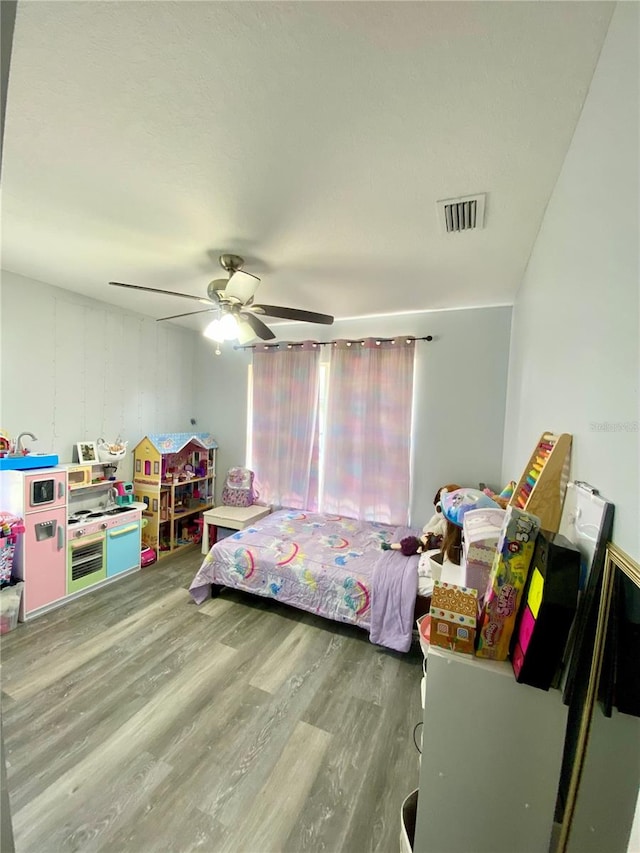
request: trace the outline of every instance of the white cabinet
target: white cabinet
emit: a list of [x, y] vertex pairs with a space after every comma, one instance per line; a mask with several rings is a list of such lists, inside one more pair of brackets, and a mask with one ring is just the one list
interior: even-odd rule
[[542, 853], [548, 853], [564, 742], [567, 713], [559, 691], [548, 692], [516, 683], [510, 663], [489, 661], [430, 647], [427, 661], [422, 755], [414, 853]]

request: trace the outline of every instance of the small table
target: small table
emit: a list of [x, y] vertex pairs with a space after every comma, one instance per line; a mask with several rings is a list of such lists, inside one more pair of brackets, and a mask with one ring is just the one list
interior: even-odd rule
[[[241, 530], [271, 513], [271, 507], [255, 505], [247, 507], [235, 507], [222, 505], [203, 512], [202, 554], [207, 554], [210, 548], [209, 537], [209, 525], [216, 527], [224, 527], [236, 530]], [[217, 529], [212, 544], [217, 540]]]

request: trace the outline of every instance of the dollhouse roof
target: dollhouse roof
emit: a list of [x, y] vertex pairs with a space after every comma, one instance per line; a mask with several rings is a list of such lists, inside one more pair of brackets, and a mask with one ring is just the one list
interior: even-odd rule
[[204, 433], [162, 433], [148, 434], [146, 437], [154, 446], [160, 454], [177, 453], [190, 443], [199, 444], [203, 449], [217, 448], [217, 443], [211, 434], [202, 432]]

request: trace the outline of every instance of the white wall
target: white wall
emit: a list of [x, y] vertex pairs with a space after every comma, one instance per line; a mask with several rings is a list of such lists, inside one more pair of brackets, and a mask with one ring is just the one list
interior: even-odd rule
[[[195, 396], [195, 370], [196, 336], [190, 331], [122, 311], [115, 307], [3, 270], [1, 294], [2, 313], [1, 366], [2, 427], [14, 437], [21, 431], [32, 431], [39, 439], [33, 450], [57, 452], [61, 462], [71, 462], [75, 442], [103, 438], [112, 441], [120, 434], [132, 447], [148, 431], [189, 431]], [[117, 473], [124, 478], [131, 477], [131, 456], [125, 457]]]
[[615, 506], [614, 540], [633, 557], [640, 558], [639, 445], [639, 271], [638, 238], [639, 234], [638, 31], [638, 3], [623, 3], [618, 5], [582, 114], [547, 211], [514, 307], [505, 433], [503, 475], [512, 473], [544, 429], [573, 433], [572, 476], [595, 485]]
[[[636, 559], [640, 558], [639, 445], [638, 421], [639, 413], [639, 212], [639, 52], [640, 8], [637, 3], [618, 3], [584, 108], [547, 211], [514, 307], [505, 432], [504, 473], [511, 472], [544, 428], [574, 433], [572, 476], [590, 482], [615, 504], [614, 541]], [[608, 720], [596, 709], [569, 848], [573, 852], [640, 850], [640, 839], [630, 839], [630, 828], [638, 796], [640, 720], [616, 713]]]
[[[481, 480], [495, 487], [500, 486], [505, 396], [511, 307], [499, 307], [338, 321], [331, 327], [293, 324], [274, 327], [280, 340], [359, 338], [366, 336], [433, 335], [434, 341], [416, 343], [416, 392], [414, 416], [415, 458], [411, 512], [412, 523], [421, 528], [433, 514], [433, 496], [440, 485], [454, 481], [475, 487]], [[235, 351], [226, 344], [220, 356], [214, 356], [214, 346], [202, 339], [198, 362], [198, 428], [213, 431], [219, 444], [219, 481], [230, 466], [245, 463], [247, 373], [250, 351]], [[522, 469], [528, 458], [528, 451], [519, 464]]]
[[[3, 271], [1, 283], [1, 426], [14, 436], [27, 429], [39, 437], [34, 450], [58, 452], [61, 462], [71, 461], [75, 443], [85, 439], [115, 439], [118, 433], [133, 446], [147, 431], [191, 430], [190, 417], [197, 418], [196, 430], [211, 431], [219, 443], [218, 469], [221, 476], [231, 466], [245, 461], [247, 414], [247, 368], [251, 359], [250, 351], [235, 351], [226, 344], [220, 357], [214, 355], [214, 346], [195, 333], [135, 315], [56, 287]], [[432, 514], [432, 494], [445, 482], [455, 481], [474, 486], [481, 481], [499, 487], [511, 308], [499, 307], [336, 322], [331, 328], [296, 324], [278, 326], [279, 338], [292, 340], [403, 334], [434, 335], [434, 341], [417, 343], [415, 413], [415, 466], [411, 521], [421, 527]], [[118, 476], [131, 477], [130, 456], [120, 467]]]

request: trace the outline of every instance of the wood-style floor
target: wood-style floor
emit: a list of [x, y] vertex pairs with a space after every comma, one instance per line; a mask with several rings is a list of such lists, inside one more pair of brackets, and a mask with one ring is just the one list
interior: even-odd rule
[[230, 590], [196, 608], [186, 590], [202, 558], [193, 550], [155, 565], [19, 627], [2, 638], [2, 709], [10, 795], [17, 853], [192, 851], [246, 853], [321, 851], [336, 853], [398, 853], [401, 802], [418, 783], [418, 759], [411, 732], [420, 717], [421, 656], [419, 646], [403, 656], [372, 646], [365, 632]]

